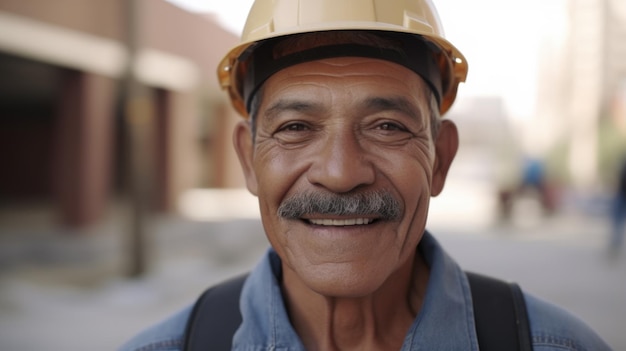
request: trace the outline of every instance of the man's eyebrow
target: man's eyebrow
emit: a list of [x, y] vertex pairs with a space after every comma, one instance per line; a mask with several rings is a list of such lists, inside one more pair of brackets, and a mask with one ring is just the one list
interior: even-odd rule
[[415, 105], [411, 103], [408, 99], [404, 97], [399, 96], [397, 97], [373, 97], [365, 99], [363, 105], [368, 109], [376, 111], [398, 111], [403, 113], [415, 119], [419, 118], [419, 111]]
[[264, 112], [264, 116], [270, 120], [274, 117], [283, 112], [288, 111], [292, 111], [304, 113], [311, 113], [323, 111], [323, 107], [318, 103], [310, 101], [299, 99], [280, 99], [274, 103]]

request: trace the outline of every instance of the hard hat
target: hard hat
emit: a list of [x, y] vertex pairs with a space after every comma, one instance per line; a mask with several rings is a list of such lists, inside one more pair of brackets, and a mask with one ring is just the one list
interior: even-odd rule
[[[411, 47], [420, 47], [429, 51], [421, 50], [419, 56], [412, 56], [411, 60], [417, 58], [423, 62], [398, 62], [419, 70], [421, 66], [429, 66], [420, 56], [429, 56], [432, 68], [425, 68], [433, 74], [425, 79], [434, 88], [442, 115], [449, 109], [455, 99], [459, 83], [465, 81], [468, 69], [467, 63], [461, 52], [445, 39], [441, 22], [431, 0], [256, 0], [251, 8], [242, 34], [241, 43], [228, 52], [218, 66], [218, 78], [222, 88], [228, 91], [232, 104], [241, 115], [247, 118], [250, 100], [256, 88], [246, 90], [246, 86], [250, 84], [250, 76], [256, 72], [249, 65], [250, 58], [263, 51], [262, 43], [278, 38], [305, 33], [335, 31], [367, 31], [402, 37], [405, 42], [410, 40]], [[334, 47], [332, 56], [351, 56], [348, 52], [341, 54]], [[264, 79], [282, 67], [275, 68], [266, 73]], [[317, 58], [323, 58], [324, 54], [317, 50]]]

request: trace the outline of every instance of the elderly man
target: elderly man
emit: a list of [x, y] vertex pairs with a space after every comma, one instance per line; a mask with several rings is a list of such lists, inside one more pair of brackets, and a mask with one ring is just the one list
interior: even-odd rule
[[[513, 319], [514, 332], [509, 338], [499, 333], [501, 321], [492, 315], [483, 329], [477, 321], [480, 314], [498, 312], [475, 307], [477, 300], [498, 300], [489, 293], [491, 285], [480, 285], [488, 294], [472, 295], [468, 277], [425, 229], [430, 197], [440, 194], [458, 146], [458, 131], [452, 121], [440, 119], [454, 101], [458, 84], [466, 79], [467, 65], [461, 53], [444, 39], [436, 12], [429, 0], [257, 0], [250, 13], [241, 44], [228, 53], [218, 69], [222, 86], [227, 89], [236, 109], [245, 117], [234, 129], [234, 144], [250, 191], [258, 197], [263, 225], [272, 247], [240, 288], [231, 284], [210, 291], [207, 298], [135, 338], [123, 350], [174, 350], [197, 347], [212, 350], [231, 347], [236, 350], [472, 350], [488, 350], [494, 339], [511, 339], [493, 349], [578, 350], [601, 351], [610, 349], [589, 328], [563, 311], [521, 292], [510, 308], [519, 312]], [[231, 331], [220, 326], [233, 316], [236, 321]]]

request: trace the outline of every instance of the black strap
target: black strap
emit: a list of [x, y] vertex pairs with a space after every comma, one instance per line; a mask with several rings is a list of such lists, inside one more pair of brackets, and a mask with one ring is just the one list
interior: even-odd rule
[[222, 283], [208, 289], [199, 297], [192, 310], [186, 328], [183, 350], [188, 351], [230, 351], [232, 346], [232, 337], [241, 323], [242, 319], [239, 307], [239, 301], [243, 284], [248, 275], [246, 274]]
[[[499, 280], [468, 272], [467, 274], [471, 287], [478, 341], [481, 351], [499, 351], [506, 350], [532, 351], [529, 326], [523, 294], [517, 284], [504, 282]], [[242, 321], [239, 309], [239, 299], [242, 287], [247, 275], [243, 275], [215, 286], [206, 290], [195, 303], [187, 324], [183, 351], [230, 351], [232, 346], [232, 338], [236, 330]]]
[[504, 350], [532, 351], [530, 331], [525, 302], [523, 295], [518, 285], [514, 283], [509, 283], [474, 273], [467, 272], [472, 295], [477, 336], [481, 351]]

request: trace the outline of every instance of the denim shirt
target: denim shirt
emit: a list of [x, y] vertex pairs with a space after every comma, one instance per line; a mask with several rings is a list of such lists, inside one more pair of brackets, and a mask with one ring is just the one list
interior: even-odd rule
[[[479, 351], [475, 329], [473, 309], [468, 279], [457, 263], [446, 254], [434, 237], [427, 232], [420, 243], [420, 249], [431, 271], [423, 305], [404, 339], [402, 350]], [[243, 321], [233, 337], [233, 351], [294, 351], [305, 350], [298, 336], [290, 323], [283, 301], [279, 280], [281, 273], [280, 257], [270, 248], [267, 253], [250, 275], [243, 287], [240, 302]], [[578, 319], [561, 309], [525, 293], [534, 351], [611, 351], [608, 347], [591, 329]], [[192, 307], [187, 307], [172, 317], [138, 335], [119, 351], [151, 351], [182, 350], [185, 325]]]

